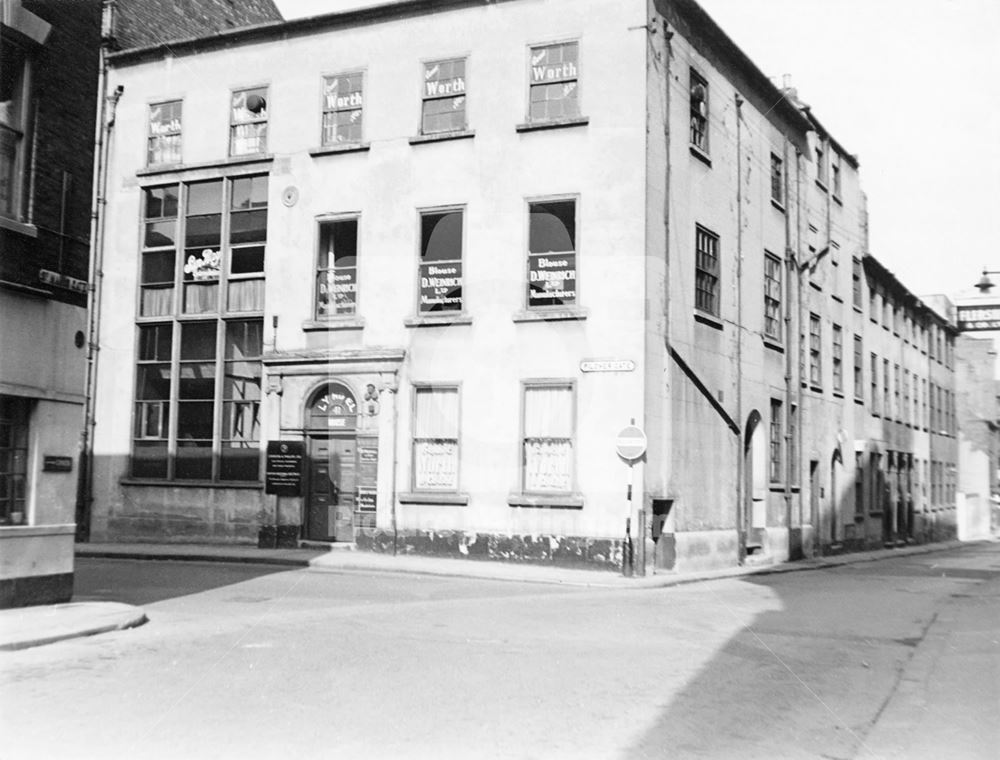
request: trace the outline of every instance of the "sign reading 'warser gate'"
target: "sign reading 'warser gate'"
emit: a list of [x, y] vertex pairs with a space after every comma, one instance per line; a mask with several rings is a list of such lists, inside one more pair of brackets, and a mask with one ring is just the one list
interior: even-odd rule
[[562, 253], [560, 254], [536, 255], [529, 256], [528, 288], [529, 292], [529, 306], [571, 305], [576, 303], [576, 253]]
[[445, 264], [435, 263], [420, 263], [420, 312], [439, 311], [460, 311], [462, 307], [462, 297], [463, 275], [461, 262], [450, 262]]

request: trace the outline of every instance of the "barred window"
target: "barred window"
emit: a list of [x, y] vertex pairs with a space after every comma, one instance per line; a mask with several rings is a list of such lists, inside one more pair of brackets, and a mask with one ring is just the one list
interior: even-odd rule
[[696, 226], [696, 232], [695, 305], [697, 310], [716, 317], [720, 315], [719, 294], [720, 269], [719, 254], [719, 236], [700, 226]]
[[322, 145], [327, 146], [341, 144], [359, 143], [362, 139], [363, 113], [364, 98], [363, 93], [363, 72], [351, 72], [324, 77], [323, 84]]
[[764, 267], [764, 335], [780, 343], [781, 337], [781, 308], [782, 286], [782, 263], [780, 259], [772, 254], [765, 252]]

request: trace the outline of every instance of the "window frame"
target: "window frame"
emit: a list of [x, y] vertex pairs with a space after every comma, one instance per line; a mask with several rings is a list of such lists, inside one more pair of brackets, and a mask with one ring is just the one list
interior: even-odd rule
[[[28, 509], [30, 505], [29, 492], [31, 481], [29, 464], [32, 458], [32, 421], [34, 406], [32, 399], [20, 396], [0, 394], [0, 429], [7, 428], [5, 435], [0, 437], [0, 480], [4, 481], [4, 495], [0, 503], [0, 526], [21, 525], [30, 524]], [[16, 520], [14, 514], [21, 514]]]
[[809, 384], [813, 389], [822, 389], [822, 321], [820, 315], [810, 312], [809, 319]]
[[[428, 494], [447, 494], [456, 495], [461, 492], [462, 458], [462, 382], [429, 382], [415, 381], [411, 383], [412, 390], [410, 440], [410, 484], [413, 493]], [[418, 473], [417, 463], [418, 459], [417, 446], [419, 441], [453, 441], [455, 446], [454, 463], [454, 487], [442, 487], [420, 486], [417, 481]], [[430, 392], [455, 393], [455, 412], [456, 428], [454, 432], [454, 438], [417, 436], [419, 403], [417, 399], [421, 392]]]
[[[183, 164], [183, 97], [164, 100], [161, 99], [148, 103], [147, 114], [147, 138], [146, 167], [159, 167]], [[176, 129], [168, 126], [161, 134], [154, 134], [153, 110], [162, 107], [177, 106], [177, 116], [172, 120], [177, 122]], [[170, 155], [177, 160], [153, 160], [154, 149], [154, 141], [163, 141], [170, 143], [173, 138], [176, 138], [176, 145], [170, 149]], [[159, 149], [164, 152], [163, 148]]]
[[[693, 66], [689, 67], [688, 90], [689, 117], [688, 122], [688, 128], [689, 146], [707, 156], [710, 155], [710, 111], [711, 97], [708, 79]], [[696, 99], [696, 86], [702, 86], [705, 97]], [[703, 109], [695, 107], [696, 102], [703, 103]]]
[[[231, 89], [228, 109], [229, 117], [228, 144], [227, 157], [232, 158], [267, 155], [268, 149], [270, 109], [270, 84], [254, 85], [237, 87]], [[258, 95], [257, 91], [263, 91], [264, 104], [263, 109], [264, 114], [263, 118], [249, 118], [244, 121], [235, 121], [236, 96], [241, 93]], [[250, 136], [240, 138], [237, 134], [237, 129], [249, 125], [264, 125], [252, 138], [258, 141], [259, 150], [251, 150], [236, 152], [234, 143], [238, 139], [252, 139]], [[254, 113], [247, 109], [245, 103], [242, 107], [249, 113]]]
[[[694, 300], [694, 305], [696, 313], [704, 314], [716, 320], [721, 319], [721, 240], [719, 235], [700, 224], [696, 223], [695, 240], [695, 260], [694, 273], [695, 277]], [[702, 292], [707, 293], [713, 300], [714, 310], [702, 308], [699, 304], [698, 295]], [[714, 272], [706, 270], [702, 265], [703, 256], [710, 255], [714, 258]], [[702, 239], [714, 241], [714, 251], [704, 251], [699, 247]], [[698, 276], [712, 278], [711, 288], [707, 289], [700, 285]]]
[[783, 158], [772, 151], [770, 154], [770, 200], [779, 206], [784, 207], [784, 165]]
[[832, 352], [831, 356], [832, 378], [832, 390], [836, 393], [843, 393], [844, 389], [843, 378], [843, 330], [842, 326], [835, 323], [832, 326]]
[[[468, 231], [467, 218], [467, 206], [462, 204], [445, 205], [417, 208], [416, 267], [415, 312], [418, 318], [423, 319], [441, 316], [464, 316], [467, 312], [467, 297], [465, 277], [465, 267]], [[461, 248], [459, 259], [442, 260], [437, 263], [446, 264], [459, 263], [460, 308], [456, 309], [437, 309], [431, 308], [426, 310], [422, 309], [422, 269], [424, 262], [423, 220], [425, 216], [450, 213], [459, 211], [462, 221]], [[426, 266], [431, 267], [431, 261]], [[434, 274], [428, 271], [429, 275]]]
[[[148, 184], [142, 187], [139, 224], [142, 256], [150, 249], [146, 244], [148, 204], [155, 191], [171, 189], [175, 190], [176, 215], [152, 219], [173, 219], [173, 246], [153, 247], [154, 252], [172, 251], [173, 270], [171, 307], [167, 310], [144, 315], [146, 283], [139, 267], [135, 318], [134, 371], [130, 432], [129, 473], [132, 478], [156, 482], [259, 485], [261, 480], [263, 427], [261, 421], [263, 398], [264, 283], [267, 254], [267, 219], [269, 215], [269, 174], [256, 172], [245, 172], [192, 180]], [[185, 278], [191, 250], [188, 227], [189, 219], [216, 215], [190, 205], [192, 186], [207, 186], [219, 182], [218, 274], [208, 278], [216, 286], [214, 309], [194, 311], [185, 308], [185, 286], [198, 280]], [[179, 477], [180, 421], [183, 404], [210, 403], [212, 407], [209, 477]], [[152, 365], [165, 365], [170, 375], [169, 399], [158, 399], [160, 426], [158, 436], [139, 435], [146, 432], [144, 411], [149, 400], [140, 398], [140, 369]], [[182, 377], [195, 375], [181, 371], [185, 366], [210, 365], [214, 374], [212, 398], [182, 398]], [[184, 331], [198, 325], [214, 325], [213, 358], [207, 359], [183, 357]], [[141, 341], [145, 330], [167, 328], [171, 346], [169, 359], [142, 360]], [[222, 476], [231, 459], [225, 453], [238, 448], [256, 449], [256, 465], [252, 478], [226, 478]], [[247, 363], [257, 368], [249, 387], [256, 387], [256, 396], [230, 397], [229, 368]], [[137, 453], [143, 441], [165, 441], [164, 475], [150, 473], [150, 469], [142, 466]], [[256, 324], [257, 354], [231, 358], [226, 350], [236, 345], [235, 324]], [[241, 215], [265, 212], [262, 238], [248, 241], [239, 238], [246, 230], [232, 222]], [[251, 436], [235, 435], [225, 428], [229, 421], [228, 411], [242, 406], [251, 408]], [[234, 253], [261, 247], [260, 271], [233, 272]], [[230, 285], [242, 282], [259, 282], [248, 292], [250, 309]], [[253, 183], [263, 181], [263, 192]], [[242, 441], [249, 446], [230, 445]], [[234, 208], [238, 199], [246, 202]]]
[[783, 262], [781, 258], [765, 249], [764, 264], [764, 327], [763, 331], [766, 338], [777, 343], [783, 343], [781, 326], [782, 322], [781, 310], [783, 298]]
[[784, 423], [783, 414], [783, 405], [780, 399], [771, 398], [769, 406], [770, 410], [769, 427], [769, 483], [774, 484], [779, 484], [785, 481], [784, 473], [783, 428]]
[[[316, 234], [313, 289], [313, 319], [318, 322], [332, 322], [341, 319], [356, 318], [360, 312], [361, 282], [361, 270], [360, 266], [361, 254], [361, 212], [345, 212], [335, 214], [323, 215], [316, 218]], [[335, 278], [338, 270], [335, 259], [332, 267], [321, 267], [323, 254], [322, 247], [324, 226], [351, 222], [355, 222], [354, 267], [343, 267], [344, 270], [353, 270], [353, 305], [351, 311], [338, 311], [335, 296], [329, 303], [333, 305], [333, 310], [325, 314], [320, 313], [321, 278], [324, 273], [334, 273], [333, 284], [336, 288]], [[327, 276], [327, 285], [332, 284]]]
[[[441, 136], [469, 131], [468, 106], [468, 74], [469, 58], [467, 54], [442, 58], [433, 58], [421, 61], [421, 83], [420, 116], [418, 134], [424, 136]], [[438, 114], [427, 114], [427, 104], [448, 101], [455, 102], [461, 100], [461, 125], [455, 128], [443, 129], [427, 129], [427, 120], [429, 116], [433, 117]], [[461, 63], [461, 75], [452, 77], [445, 81], [454, 82], [461, 79], [461, 92], [441, 94], [429, 94], [428, 89], [428, 72], [431, 67], [440, 66], [444, 64], [453, 65]]]
[[863, 365], [864, 357], [863, 337], [858, 334], [854, 334], [853, 363], [854, 393], [855, 399], [864, 401], [864, 369]]
[[[9, 159], [6, 163], [8, 194], [6, 198], [0, 195], [0, 217], [24, 224], [29, 217], [31, 203], [28, 195], [31, 183], [30, 168], [34, 146], [32, 125], [34, 81], [33, 49], [27, 45], [20, 44], [14, 38], [18, 29], [14, 28], [14, 34], [4, 35], [3, 45], [20, 56], [20, 69], [18, 79], [12, 90], [11, 108], [13, 112], [5, 123], [0, 122], [0, 151], [6, 151]], [[0, 163], [0, 171], [4, 171], [4, 163]], [[6, 139], [8, 147], [3, 146]]]
[[[525, 234], [525, 250], [524, 307], [527, 312], [543, 314], [547, 312], [580, 310], [580, 235], [581, 225], [580, 221], [581, 199], [580, 194], [559, 194], [546, 196], [537, 196], [525, 198], [526, 229]], [[542, 257], [549, 254], [556, 256], [572, 255], [573, 261], [572, 270], [573, 290], [574, 294], [572, 303], [532, 305], [531, 270], [532, 258]], [[562, 203], [573, 202], [574, 228], [572, 232], [573, 250], [567, 251], [531, 252], [532, 227], [532, 207], [536, 205]], [[571, 278], [565, 277], [563, 283]]]
[[[537, 378], [521, 380], [520, 385], [520, 418], [518, 468], [518, 481], [519, 493], [524, 496], [535, 497], [565, 498], [577, 494], [578, 438], [579, 434], [577, 381], [573, 378]], [[571, 429], [569, 439], [564, 439], [557, 436], [536, 436], [532, 438], [555, 440], [569, 440], [570, 459], [568, 471], [569, 488], [565, 490], [527, 489], [528, 461], [526, 444], [528, 440], [527, 431], [527, 400], [528, 390], [537, 388], [566, 388], [569, 394]]]
[[[582, 84], [582, 45], [579, 37], [568, 37], [539, 43], [528, 43], [527, 48], [527, 81], [528, 85], [526, 95], [526, 123], [530, 125], [553, 124], [570, 121], [578, 120], [583, 118]], [[534, 118], [532, 114], [532, 94], [533, 88], [562, 83], [567, 84], [574, 81], [576, 109], [575, 114], [556, 117]], [[576, 45], [575, 77], [557, 77], [548, 81], [533, 82], [535, 74], [533, 60], [536, 52], [550, 47]]]
[[[332, 148], [340, 146], [361, 145], [364, 139], [365, 105], [365, 91], [367, 70], [363, 66], [327, 74], [322, 74], [320, 78], [320, 146], [324, 148]], [[357, 140], [349, 140], [327, 139], [329, 129], [326, 118], [336, 114], [356, 112], [360, 113], [359, 120], [360, 124], [359, 129], [360, 134]], [[329, 80], [360, 77], [360, 88], [357, 92], [361, 102], [356, 105], [349, 103], [345, 106], [336, 105], [329, 107], [327, 98], [331, 96], [328, 90]], [[336, 136], [341, 125], [334, 123], [333, 131]], [[340, 96], [334, 95], [335, 100]]]

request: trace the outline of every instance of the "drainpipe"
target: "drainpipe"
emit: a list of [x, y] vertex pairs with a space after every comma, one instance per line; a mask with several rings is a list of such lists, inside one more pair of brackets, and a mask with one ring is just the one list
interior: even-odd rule
[[737, 263], [736, 286], [737, 290], [736, 351], [736, 418], [741, 431], [738, 436], [737, 451], [737, 500], [738, 562], [744, 564], [747, 551], [747, 524], [744, 461], [744, 441], [742, 401], [742, 350], [743, 336], [742, 313], [742, 266], [743, 262], [742, 239], [742, 173], [741, 125], [743, 100], [737, 93], [735, 97], [736, 113], [737, 157]]
[[786, 468], [784, 493], [789, 559], [791, 555], [792, 539], [793, 506], [792, 487], [796, 464], [792, 456], [794, 449], [794, 433], [791, 426], [793, 405], [795, 407], [793, 361], [793, 348], [795, 344], [792, 299], [792, 279], [797, 267], [795, 254], [791, 246], [791, 219], [789, 165], [789, 143], [786, 138], [783, 145], [782, 159], [784, 170], [782, 178], [783, 186], [783, 199], [785, 203], [784, 225], [785, 247], [785, 262], [787, 289], [787, 295], [784, 300], [785, 341], [786, 350], [785, 359], [785, 385], [786, 407], [785, 436]]
[[102, 38], [99, 53], [98, 88], [98, 110], [95, 128], [90, 241], [89, 248], [90, 254], [87, 302], [88, 325], [87, 330], [87, 359], [84, 406], [84, 424], [81, 436], [81, 464], [79, 496], [77, 506], [77, 541], [89, 541], [91, 512], [93, 499], [93, 436], [95, 424], [94, 407], [99, 345], [101, 283], [103, 276], [103, 260], [108, 148], [115, 119], [116, 107], [124, 89], [120, 84], [112, 95], [107, 93], [107, 69], [106, 56], [113, 39], [113, 24], [114, 0], [106, 0], [102, 10]]
[[393, 387], [389, 389], [392, 394], [393, 402], [392, 435], [392, 447], [391, 498], [390, 504], [391, 510], [391, 526], [393, 538], [392, 550], [393, 556], [396, 556], [398, 549], [397, 500], [398, 440], [398, 421], [399, 375], [398, 370], [394, 372]]
[[[798, 320], [798, 333], [796, 337], [796, 349], [799, 381], [796, 393], [798, 404], [798, 416], [795, 434], [797, 441], [797, 451], [800, 461], [803, 456], [803, 431], [805, 426], [806, 416], [802, 387], [805, 380], [803, 333], [805, 318], [802, 277], [804, 271], [801, 266], [802, 246], [802, 152], [796, 149], [796, 221], [795, 260]], [[798, 524], [801, 531], [803, 525], [803, 491], [800, 480]], [[795, 464], [799, 467], [800, 476], [802, 471], [800, 462]]]

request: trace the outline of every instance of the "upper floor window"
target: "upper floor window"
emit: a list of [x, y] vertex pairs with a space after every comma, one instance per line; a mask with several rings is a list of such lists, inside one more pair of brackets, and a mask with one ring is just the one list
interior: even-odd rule
[[424, 74], [421, 130], [421, 134], [433, 134], [462, 131], [467, 128], [466, 111], [466, 59], [461, 58], [424, 63]]
[[718, 317], [720, 313], [719, 294], [720, 271], [719, 250], [719, 236], [700, 226], [696, 226], [695, 299], [696, 310]]
[[240, 156], [267, 153], [268, 98], [267, 87], [254, 88], [234, 91], [231, 97], [230, 120], [230, 156]]
[[861, 260], [857, 258], [852, 258], [852, 283], [853, 305], [859, 311], [862, 307], [863, 292], [862, 279], [862, 265]]
[[464, 210], [459, 208], [420, 212], [421, 237], [418, 297], [419, 301], [418, 310], [420, 314], [463, 310], [463, 230]]
[[689, 91], [690, 111], [690, 144], [700, 150], [707, 153], [709, 148], [708, 127], [709, 101], [709, 92], [707, 80], [692, 69], [690, 73]]
[[147, 150], [147, 163], [151, 166], [165, 164], [179, 164], [182, 160], [181, 145], [182, 123], [182, 101], [177, 100], [150, 105], [149, 116], [149, 132]]
[[839, 198], [842, 194], [841, 177], [841, 162], [840, 155], [834, 152], [831, 165], [832, 179], [832, 192], [835, 197]]
[[841, 326], [834, 324], [832, 330], [832, 358], [833, 390], [836, 392], [843, 392], [843, 332]]
[[863, 383], [863, 338], [859, 335], [855, 335], [854, 340], [853, 363], [854, 391], [855, 398], [859, 399], [863, 399], [864, 388]]
[[827, 182], [827, 176], [826, 157], [823, 144], [821, 143], [816, 146], [815, 151], [815, 158], [817, 166], [816, 173], [816, 177], [817, 181], [825, 185]]
[[765, 336], [777, 341], [781, 341], [781, 307], [782, 285], [782, 272], [781, 259], [769, 253], [765, 253], [764, 266], [764, 332]]
[[822, 352], [821, 341], [821, 324], [820, 317], [815, 314], [810, 314], [809, 323], [809, 377], [810, 383], [813, 387], [820, 388], [822, 381], [822, 369], [821, 356]]
[[572, 306], [577, 303], [576, 214], [576, 199], [558, 199], [529, 203], [529, 228], [527, 304], [529, 308], [539, 307]]
[[359, 143], [362, 139], [363, 111], [363, 72], [351, 72], [323, 78], [322, 146], [342, 144]]
[[579, 92], [579, 42], [572, 41], [542, 46], [532, 47], [530, 53], [529, 122], [543, 122], [578, 117], [580, 113]]
[[770, 454], [769, 461], [770, 467], [769, 478], [772, 483], [783, 481], [782, 434], [782, 401], [775, 399], [770, 400], [769, 441]]
[[784, 203], [784, 176], [783, 163], [782, 159], [772, 152], [770, 155], [770, 162], [771, 200], [780, 205]]
[[317, 319], [356, 313], [358, 286], [358, 218], [347, 218], [321, 222], [319, 228], [319, 253], [317, 269], [316, 314]]
[[23, 218], [25, 179], [27, 172], [25, 164], [29, 109], [28, 105], [28, 60], [25, 52], [15, 43], [5, 37], [0, 48], [0, 215], [16, 219]]

